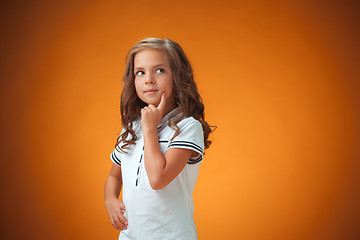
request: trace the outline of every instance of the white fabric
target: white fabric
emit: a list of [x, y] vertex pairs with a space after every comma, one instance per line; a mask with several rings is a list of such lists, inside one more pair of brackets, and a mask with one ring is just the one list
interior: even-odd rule
[[177, 125], [180, 129], [180, 134], [170, 142], [170, 140], [174, 135], [175, 131], [168, 126], [167, 120], [179, 118], [178, 109], [175, 109], [165, 116], [159, 125], [158, 133], [160, 148], [163, 154], [168, 148], [183, 148], [195, 150], [199, 155], [194, 158], [190, 158], [188, 162], [184, 168], [174, 180], [161, 190], [153, 190], [150, 185], [148, 177], [145, 169], [143, 153], [143, 139], [140, 120], [134, 122], [133, 128], [138, 137], [136, 144], [131, 147], [127, 154], [121, 153], [114, 149], [110, 157], [115, 164], [121, 165], [123, 184], [123, 200], [127, 210], [124, 214], [128, 221], [128, 228], [120, 232], [119, 240], [133, 239], [146, 240], [172, 240], [193, 240], [197, 239], [197, 233], [193, 217], [194, 207], [192, 196], [199, 170], [199, 165], [202, 160], [204, 147], [203, 132], [202, 126], [200, 122], [191, 117], [182, 119]]

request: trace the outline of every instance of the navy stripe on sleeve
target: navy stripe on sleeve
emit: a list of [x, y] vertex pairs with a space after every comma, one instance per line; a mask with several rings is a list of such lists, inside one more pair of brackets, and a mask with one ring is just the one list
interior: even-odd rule
[[186, 163], [193, 164], [197, 163], [201, 161], [202, 161], [203, 158], [201, 154], [198, 158], [194, 159], [190, 158], [188, 162]]
[[169, 148], [177, 146], [189, 147], [193, 149], [198, 152], [199, 152], [203, 154], [203, 149], [199, 146], [192, 142], [186, 141], [174, 141], [170, 143], [168, 147]]
[[114, 151], [116, 150], [114, 150], [111, 155], [112, 160], [117, 164], [121, 166], [121, 161], [116, 155]]

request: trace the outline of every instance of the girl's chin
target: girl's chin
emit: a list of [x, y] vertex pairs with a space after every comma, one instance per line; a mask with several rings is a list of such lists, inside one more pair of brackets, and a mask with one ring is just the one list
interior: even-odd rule
[[160, 102], [160, 99], [152, 98], [140, 98], [142, 102], [143, 102], [148, 105], [151, 105], [149, 104], [157, 106]]
[[148, 105], [152, 104], [150, 105], [158, 106], [159, 102], [160, 101], [148, 101], [146, 102]]

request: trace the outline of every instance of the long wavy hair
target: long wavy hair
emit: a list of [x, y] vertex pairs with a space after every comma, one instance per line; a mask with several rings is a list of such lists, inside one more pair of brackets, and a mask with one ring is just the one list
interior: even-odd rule
[[[114, 147], [125, 153], [125, 149], [130, 149], [129, 147], [134, 144], [137, 139], [137, 135], [133, 129], [133, 122], [139, 119], [141, 115], [141, 109], [147, 105], [137, 96], [134, 81], [135, 77], [134, 72], [134, 58], [139, 51], [146, 49], [157, 49], [166, 53], [168, 58], [173, 75], [173, 90], [175, 94], [175, 103], [182, 113], [182, 117], [192, 117], [199, 121], [202, 125], [204, 137], [204, 143], [205, 149], [209, 148], [211, 141], [207, 138], [212, 131], [209, 124], [204, 120], [204, 105], [201, 97], [198, 92], [196, 84], [194, 80], [192, 68], [182, 48], [175, 42], [169, 39], [147, 38], [137, 43], [128, 53], [126, 59], [126, 65], [123, 77], [123, 89], [121, 95], [121, 122], [124, 129], [118, 138]], [[169, 121], [169, 126], [176, 130], [174, 137], [179, 134], [179, 129], [175, 122]], [[129, 134], [132, 136], [128, 139]]]

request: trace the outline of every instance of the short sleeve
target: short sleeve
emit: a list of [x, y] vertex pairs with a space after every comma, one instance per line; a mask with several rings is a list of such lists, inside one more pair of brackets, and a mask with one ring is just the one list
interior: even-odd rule
[[[119, 147], [115, 147], [113, 151], [110, 155], [110, 159], [111, 159], [113, 163], [118, 164], [116, 165], [121, 166], [121, 155], [123, 154], [116, 149], [117, 148]], [[123, 128], [120, 134], [121, 135], [124, 131], [124, 130]]]
[[120, 157], [121, 153], [118, 150], [114, 149], [112, 153], [111, 152], [110, 157], [113, 163], [118, 164], [116, 165], [121, 166], [121, 155]]
[[190, 121], [183, 126], [180, 127], [180, 131], [179, 135], [174, 138], [172, 142], [168, 145], [168, 149], [173, 148], [179, 148], [190, 149], [198, 153], [198, 155], [194, 157], [191, 157], [188, 162], [190, 164], [194, 164], [202, 161], [203, 159], [204, 147], [204, 139], [202, 126], [200, 122], [190, 117]]

